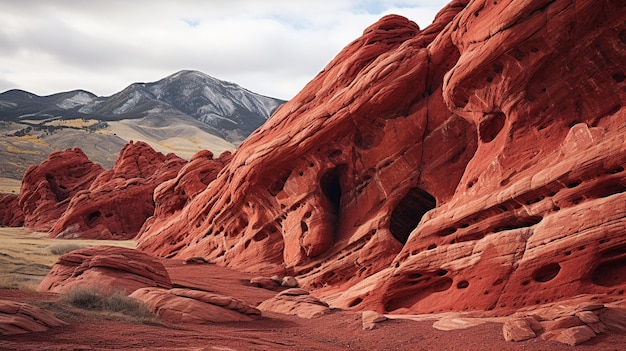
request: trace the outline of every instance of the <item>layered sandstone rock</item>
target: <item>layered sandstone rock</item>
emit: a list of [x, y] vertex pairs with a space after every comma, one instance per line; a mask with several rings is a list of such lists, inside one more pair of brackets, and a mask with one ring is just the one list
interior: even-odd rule
[[586, 295], [580, 295], [570, 300], [552, 304], [548, 304], [537, 307], [531, 311], [527, 309], [517, 313], [505, 320], [503, 324], [503, 334], [506, 341], [522, 341], [537, 337], [546, 340], [556, 341], [573, 346], [587, 342], [600, 334], [610, 332], [623, 333], [626, 329], [626, 311], [623, 307], [612, 305], [606, 305], [601, 302], [602, 297]]
[[54, 327], [62, 326], [68, 324], [57, 318], [50, 313], [30, 304], [6, 300], [0, 300], [0, 334], [5, 335], [25, 334], [35, 332], [42, 332]]
[[10, 194], [2, 193], [0, 196], [0, 225], [4, 226], [15, 227], [24, 226], [24, 215], [22, 210], [19, 204], [19, 194]]
[[13, 216], [19, 216], [19, 212], [23, 212], [23, 225], [28, 228], [41, 231], [48, 231], [68, 207], [72, 198], [80, 192], [88, 189], [94, 180], [103, 170], [101, 166], [89, 160], [87, 156], [79, 148], [75, 148], [52, 153], [40, 165], [32, 166], [28, 169], [23, 178], [17, 206], [9, 208]]
[[275, 296], [259, 304], [258, 309], [262, 311], [269, 311], [282, 314], [295, 315], [299, 317], [308, 319], [317, 318], [325, 314], [330, 313], [330, 309], [328, 305], [322, 301], [310, 295], [308, 291], [298, 288], [290, 288], [279, 293]]
[[97, 246], [73, 251], [60, 257], [48, 274], [38, 286], [38, 291], [61, 292], [77, 288], [94, 289], [105, 291], [121, 291], [129, 294], [140, 288], [147, 287], [156, 287], [168, 289], [172, 288], [172, 284], [165, 268], [159, 260], [135, 249], [111, 246]]
[[155, 188], [153, 196], [155, 204], [154, 215], [145, 222], [142, 232], [145, 232], [154, 225], [158, 225], [173, 214], [180, 211], [187, 203], [191, 199], [206, 188], [217, 176], [220, 171], [229, 163], [232, 157], [231, 153], [227, 151], [223, 153], [216, 159], [213, 157], [213, 153], [207, 150], [202, 150], [195, 154], [182, 168], [175, 177], [161, 183]]
[[142, 302], [156, 315], [162, 320], [175, 323], [187, 323], [198, 324], [228, 322], [242, 322], [256, 320], [261, 318], [261, 311], [235, 298], [199, 290], [184, 289], [178, 288], [168, 290], [160, 288], [140, 288], [129, 296]]
[[113, 169], [103, 172], [95, 179], [87, 191], [83, 191], [72, 198], [67, 208], [58, 219], [52, 228], [50, 236], [58, 238], [81, 238], [122, 240], [134, 238], [148, 217], [153, 215], [155, 207], [153, 196], [154, 189], [160, 184], [176, 176], [179, 170], [185, 165], [186, 161], [173, 154], [164, 155], [156, 151], [144, 142], [131, 142], [122, 149]]
[[624, 141], [625, 115], [621, 105], [625, 98], [622, 57], [626, 51], [625, 7], [612, 1], [554, 2], [531, 1], [521, 6], [516, 2], [499, 1], [483, 6], [473, 1], [447, 26], [451, 38], [461, 57], [446, 75], [443, 97], [452, 111], [477, 127], [478, 146], [450, 200], [437, 203], [437, 208], [426, 214], [388, 270], [367, 293], [354, 291], [356, 298], [365, 300], [374, 297], [380, 309], [391, 311], [497, 310], [501, 313], [585, 293], [607, 294], [621, 298], [626, 284], [624, 280], [626, 237], [621, 229], [625, 224], [626, 148]]
[[[35, 230], [50, 231], [50, 236], [59, 238], [132, 239], [155, 210], [154, 190], [158, 186], [175, 177], [187, 162], [173, 154], [164, 155], [155, 151], [147, 143], [131, 141], [122, 149], [113, 169], [104, 171], [101, 166], [90, 161], [82, 151], [77, 148], [53, 153], [41, 164], [30, 168], [25, 175], [19, 196], [8, 194], [0, 195], [0, 224], [10, 226], [24, 226]], [[157, 197], [160, 207], [159, 214], [166, 216], [206, 186], [229, 160], [230, 154], [226, 152], [215, 161], [209, 151], [201, 151], [195, 156], [184, 174], [170, 188], [164, 187]]]
[[488, 310], [503, 313], [584, 293], [596, 293], [621, 298], [626, 287], [626, 237], [622, 231], [626, 224], [626, 148], [623, 103], [626, 99], [623, 59], [626, 53], [626, 11], [621, 1], [471, 1], [457, 0], [442, 10], [432, 25], [421, 31], [415, 23], [398, 16], [387, 16], [364, 31], [363, 36], [349, 45], [292, 100], [284, 105], [240, 146], [227, 166], [208, 187], [174, 213], [142, 229], [140, 248], [157, 255], [180, 258], [201, 256], [222, 265], [257, 273], [296, 274], [301, 285], [341, 307], [405, 313], [474, 310]]

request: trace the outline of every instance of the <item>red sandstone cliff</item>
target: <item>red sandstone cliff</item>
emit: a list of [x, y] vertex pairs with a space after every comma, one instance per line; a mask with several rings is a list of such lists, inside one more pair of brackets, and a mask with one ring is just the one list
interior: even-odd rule
[[83, 191], [72, 198], [68, 207], [52, 228], [50, 236], [60, 238], [77, 238], [108, 239], [121, 240], [134, 238], [146, 219], [153, 215], [155, 206], [153, 199], [154, 189], [163, 182], [176, 176], [179, 170], [185, 165], [186, 161], [173, 154], [164, 155], [156, 151], [144, 142], [131, 142], [122, 149], [113, 169], [103, 172], [95, 179], [87, 191]]
[[12, 227], [18, 227], [24, 225], [24, 215], [22, 210], [19, 204], [19, 194], [8, 194], [4, 193], [0, 195], [0, 225]]
[[362, 37], [350, 44], [292, 100], [283, 106], [241, 146], [216, 179], [194, 198], [183, 200], [169, 216], [156, 216], [141, 231], [140, 249], [166, 257], [204, 256], [222, 265], [253, 272], [288, 272], [336, 306], [402, 312], [422, 312], [475, 309], [506, 312], [587, 292], [620, 297], [626, 288], [626, 204], [626, 148], [624, 138], [626, 117], [621, 106], [626, 99], [624, 60], [626, 53], [626, 10], [622, 1], [454, 1], [440, 12], [432, 25], [421, 31], [413, 21], [389, 15], [365, 30]]
[[158, 222], [169, 217], [183, 208], [187, 203], [191, 199], [203, 190], [216, 178], [218, 174], [230, 161], [232, 154], [227, 151], [223, 153], [216, 159], [213, 158], [213, 153], [207, 150], [202, 150], [195, 154], [190, 160], [178, 173], [178, 175], [158, 185], [153, 194], [155, 205], [154, 215], [145, 222], [143, 230], [145, 232], [155, 221]]
[[11, 208], [12, 213], [23, 212], [24, 218], [23, 225], [34, 230], [46, 231], [50, 229], [67, 208], [73, 196], [88, 188], [94, 180], [103, 170], [101, 166], [89, 160], [82, 150], [75, 148], [52, 153], [40, 165], [32, 166], [28, 169], [23, 178], [18, 200], [17, 206]]

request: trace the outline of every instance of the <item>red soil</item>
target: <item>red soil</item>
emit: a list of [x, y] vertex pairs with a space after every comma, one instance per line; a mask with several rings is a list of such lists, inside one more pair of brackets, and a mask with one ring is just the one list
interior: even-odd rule
[[[374, 330], [362, 330], [361, 313], [336, 310], [330, 314], [314, 319], [303, 319], [298, 317], [264, 312], [263, 320], [241, 323], [227, 323], [200, 325], [182, 324], [146, 325], [106, 319], [93, 313], [69, 313], [53, 309], [54, 314], [70, 324], [39, 333], [0, 337], [0, 350], [242, 350], [507, 350], [563, 350], [575, 348], [556, 342], [547, 342], [537, 338], [522, 342], [506, 342], [503, 337], [501, 323], [488, 323], [462, 330], [441, 331], [432, 327], [433, 321], [389, 320], [377, 324]], [[190, 269], [178, 260], [166, 260], [168, 273], [176, 285], [201, 289], [232, 296], [254, 305], [274, 295], [273, 291], [253, 287], [248, 284], [250, 276], [214, 265], [195, 265]], [[622, 350], [626, 342], [626, 335], [608, 334], [598, 336], [583, 345], [575, 346], [576, 350]], [[56, 301], [58, 294], [0, 289], [0, 298], [37, 304]]]

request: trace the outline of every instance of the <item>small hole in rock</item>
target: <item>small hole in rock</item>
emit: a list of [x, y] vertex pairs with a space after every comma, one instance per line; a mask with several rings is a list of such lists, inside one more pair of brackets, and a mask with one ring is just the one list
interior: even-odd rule
[[536, 270], [533, 274], [533, 279], [538, 282], [547, 282], [553, 279], [557, 276], [560, 271], [561, 267], [558, 263], [551, 263]]
[[353, 300], [348, 306], [349, 307], [353, 307], [358, 305], [363, 302], [363, 299], [361, 298], [357, 298]]
[[626, 79], [626, 75], [625, 77], [624, 73], [619, 72], [614, 74], [613, 74], [612, 78], [617, 82], [622, 82]]
[[569, 183], [565, 186], [567, 186], [567, 188], [574, 188], [580, 185], [582, 183], [578, 181], [576, 181], [574, 182]]
[[494, 112], [492, 113], [488, 113], [484, 115], [479, 125], [479, 136], [480, 140], [484, 143], [488, 143], [494, 140], [504, 126], [506, 121], [506, 116], [501, 112]]

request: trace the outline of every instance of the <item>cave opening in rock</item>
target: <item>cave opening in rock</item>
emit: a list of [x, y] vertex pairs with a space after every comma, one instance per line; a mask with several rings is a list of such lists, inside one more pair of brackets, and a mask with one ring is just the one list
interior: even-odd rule
[[89, 228], [93, 228], [101, 216], [101, 212], [99, 211], [95, 211], [90, 213], [89, 213], [86, 218], [86, 224]]
[[410, 234], [418, 225], [424, 214], [436, 206], [436, 199], [427, 192], [421, 189], [415, 187], [410, 189], [406, 196], [400, 202], [392, 212], [390, 220], [390, 230], [393, 236], [402, 244], [406, 243]]
[[494, 140], [504, 126], [506, 121], [506, 116], [501, 112], [495, 112], [493, 113], [485, 114], [485, 115], [479, 125], [479, 136], [480, 140], [484, 143], [488, 143]]
[[326, 198], [329, 202], [334, 215], [338, 216], [339, 212], [342, 192], [340, 180], [340, 176], [343, 171], [345, 167], [340, 165], [324, 175], [320, 181], [320, 186]]

